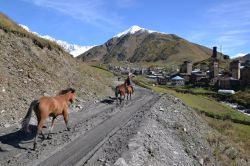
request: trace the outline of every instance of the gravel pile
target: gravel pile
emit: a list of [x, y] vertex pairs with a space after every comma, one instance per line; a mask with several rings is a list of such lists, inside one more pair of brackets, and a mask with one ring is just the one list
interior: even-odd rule
[[153, 165], [155, 166], [162, 165], [217, 165], [214, 159], [206, 139], [207, 134], [209, 133], [210, 129], [194, 111], [183, 104], [181, 100], [169, 95], [164, 95], [156, 104], [152, 106], [149, 113], [145, 117], [145, 118], [137, 132], [128, 142], [128, 150], [122, 153], [121, 157], [113, 164], [119, 166]]

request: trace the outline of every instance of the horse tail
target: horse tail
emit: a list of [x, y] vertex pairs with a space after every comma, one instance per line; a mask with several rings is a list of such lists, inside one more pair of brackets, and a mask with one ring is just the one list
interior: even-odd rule
[[22, 129], [25, 129], [23, 130], [28, 131], [28, 128], [30, 120], [32, 115], [32, 111], [34, 108], [34, 107], [38, 106], [39, 102], [38, 100], [33, 100], [35, 101], [32, 101], [29, 108], [27, 113], [26, 114], [23, 120], [22, 121]]

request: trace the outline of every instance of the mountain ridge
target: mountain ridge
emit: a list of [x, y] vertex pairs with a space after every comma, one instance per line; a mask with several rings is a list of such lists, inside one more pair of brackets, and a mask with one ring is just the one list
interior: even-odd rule
[[191, 60], [195, 62], [203, 60], [209, 58], [212, 54], [212, 50], [204, 46], [190, 42], [189, 41], [174, 34], [167, 34], [155, 31], [148, 30], [144, 28], [137, 26], [133, 26], [126, 30], [105, 42], [104, 44], [94, 47], [76, 58], [89, 62], [108, 63], [127, 61], [134, 63], [144, 62], [147, 63], [168, 63], [179, 64], [186, 60]]

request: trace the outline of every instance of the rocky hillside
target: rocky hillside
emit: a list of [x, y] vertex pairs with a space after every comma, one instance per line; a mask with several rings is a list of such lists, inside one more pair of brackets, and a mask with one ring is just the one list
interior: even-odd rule
[[201, 61], [208, 58], [212, 55], [212, 51], [206, 47], [195, 44], [188, 41], [176, 35], [172, 34], [167, 34], [151, 31], [138, 27], [135, 29], [131, 26], [130, 30], [124, 31], [127, 33], [122, 33], [115, 36], [102, 45], [94, 47], [81, 55], [77, 58], [88, 62], [93, 61], [108, 63], [116, 62], [127, 61], [134, 63], [140, 63], [138, 62], [149, 63], [155, 62], [162, 63], [166, 63], [179, 64], [186, 60], [191, 60], [194, 62]]
[[20, 122], [27, 110], [31, 101], [42, 95], [55, 95], [60, 90], [70, 87], [72, 87], [76, 89], [78, 97], [83, 100], [97, 97], [96, 94], [103, 95], [108, 93], [110, 88], [108, 87], [111, 81], [109, 79], [110, 75], [98, 69], [93, 68], [83, 63], [80, 63], [55, 43], [39, 37], [26, 31], [4, 15], [0, 13], [0, 94], [0, 127], [7, 127], [12, 124]]

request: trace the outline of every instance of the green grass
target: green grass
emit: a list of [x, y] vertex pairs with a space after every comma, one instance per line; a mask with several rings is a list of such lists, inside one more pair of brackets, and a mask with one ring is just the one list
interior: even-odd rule
[[201, 112], [206, 114], [207, 116], [212, 117], [218, 119], [228, 120], [232, 120], [234, 122], [239, 123], [246, 124], [250, 125], [250, 117], [243, 114], [243, 113], [236, 111], [231, 108], [230, 107], [218, 102], [215, 100], [204, 96], [198, 95], [187, 94], [177, 93], [176, 96], [183, 100], [185, 104]]
[[102, 75], [110, 77], [114, 75], [111, 73], [111, 72], [104, 68], [97, 66], [91, 66], [93, 70], [94, 70], [100, 74], [102, 74]]
[[[242, 113], [234, 110], [228, 106], [219, 102], [214, 99], [201, 95], [197, 95], [186, 93], [180, 93], [175, 90], [165, 86], [157, 86], [159, 85], [154, 86], [150, 83], [148, 83], [146, 78], [141, 77], [137, 77], [134, 82], [138, 84], [139, 85], [152, 90], [158, 93], [168, 93], [173, 95], [181, 99], [185, 104], [194, 109], [205, 114], [210, 117], [212, 117], [218, 119], [227, 120], [231, 120], [236, 123], [238, 123], [250, 125], [250, 117], [245, 115]], [[203, 89], [199, 89], [197, 90], [202, 90], [203, 92]]]
[[250, 90], [246, 90], [244, 91], [240, 91], [236, 93], [236, 94], [232, 96], [232, 101], [236, 102], [240, 104], [250, 108]]

